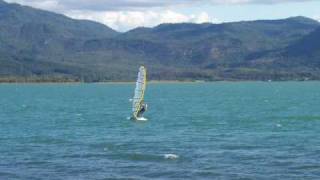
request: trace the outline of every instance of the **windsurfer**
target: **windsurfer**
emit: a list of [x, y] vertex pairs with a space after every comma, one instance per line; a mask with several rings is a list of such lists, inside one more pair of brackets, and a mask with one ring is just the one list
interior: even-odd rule
[[141, 104], [141, 107], [137, 115], [137, 117], [142, 117], [143, 113], [147, 110], [147, 103], [146, 105], [143, 101]]
[[146, 87], [147, 80], [146, 79], [146, 71], [145, 67], [141, 66], [139, 69], [138, 77], [136, 82], [136, 86], [133, 99], [132, 106], [133, 119], [138, 120], [143, 120], [146, 118], [143, 118], [143, 113], [147, 110], [147, 106], [144, 102], [144, 95]]

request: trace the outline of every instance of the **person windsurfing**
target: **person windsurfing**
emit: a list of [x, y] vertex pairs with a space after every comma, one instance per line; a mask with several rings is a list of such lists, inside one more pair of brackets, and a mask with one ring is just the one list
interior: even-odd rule
[[148, 120], [143, 117], [143, 113], [146, 112], [147, 108], [147, 104], [144, 101], [144, 96], [146, 88], [147, 81], [146, 76], [146, 68], [143, 66], [142, 65], [139, 69], [138, 77], [136, 82], [136, 86], [133, 99], [132, 102], [132, 119], [137, 120]]
[[137, 114], [137, 118], [139, 118], [143, 116], [143, 113], [147, 111], [147, 104], [146, 104], [143, 102], [141, 102], [140, 109]]

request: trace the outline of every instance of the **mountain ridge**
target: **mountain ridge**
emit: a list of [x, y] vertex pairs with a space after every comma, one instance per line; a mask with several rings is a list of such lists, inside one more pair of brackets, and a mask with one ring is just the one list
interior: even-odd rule
[[150, 80], [266, 80], [270, 79], [281, 80], [320, 79], [320, 73], [318, 61], [319, 54], [315, 53], [311, 59], [303, 55], [304, 51], [299, 56], [292, 53], [304, 49], [301, 47], [313, 47], [314, 40], [319, 32], [320, 23], [312, 19], [300, 16], [277, 20], [264, 20], [231, 22], [219, 24], [206, 23], [200, 24], [188, 23], [168, 24], [161, 24], [152, 28], [140, 27], [121, 34], [102, 24], [85, 20], [75, 20], [62, 15], [15, 4], [8, 4], [0, 0], [0, 81], [30, 81], [34, 79], [41, 81], [48, 81], [57, 79], [63, 81], [84, 81], [88, 82], [105, 81], [131, 81], [135, 79], [137, 67], [141, 65], [147, 65]]

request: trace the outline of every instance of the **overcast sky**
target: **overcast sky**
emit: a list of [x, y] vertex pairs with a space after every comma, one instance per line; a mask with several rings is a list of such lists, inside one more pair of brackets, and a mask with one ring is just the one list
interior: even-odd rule
[[235, 21], [245, 20], [268, 19], [274, 19], [285, 18], [295, 16], [305, 16], [320, 20], [320, 0], [4, 0], [8, 2], [15, 2], [21, 4], [65, 14], [73, 18], [94, 20], [105, 24], [119, 31], [126, 31], [139, 26], [151, 27], [163, 23], [191, 22], [198, 23], [210, 22], [215, 23]]

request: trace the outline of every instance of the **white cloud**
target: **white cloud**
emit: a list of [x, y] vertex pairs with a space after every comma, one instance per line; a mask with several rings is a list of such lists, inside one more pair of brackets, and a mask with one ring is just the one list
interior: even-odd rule
[[119, 11], [138, 10], [144, 10], [152, 8], [156, 8], [173, 7], [185, 5], [188, 6], [208, 4], [216, 5], [219, 4], [225, 4], [229, 5], [238, 4], [275, 4], [293, 2], [300, 2], [315, 1], [313, 0], [5, 0], [8, 2], [16, 2], [21, 4], [33, 6], [39, 8], [43, 8], [49, 10], [79, 10], [102, 11], [106, 11], [115, 10]]
[[230, 4], [228, 5], [237, 4], [274, 4], [287, 3], [296, 2], [300, 2], [315, 1], [313, 0], [208, 0], [213, 4]]
[[[207, 12], [200, 12], [196, 14], [184, 14], [176, 11], [182, 7], [181, 6], [190, 8], [198, 6], [225, 4], [229, 5], [246, 4], [273, 4], [277, 3], [300, 2], [313, 1], [311, 0], [5, 0], [8, 2], [16, 2], [20, 4], [32, 6], [38, 8], [62, 13], [70, 17], [78, 19], [86, 19], [100, 22], [109, 26], [117, 30], [124, 31], [140, 26], [151, 27], [163, 23], [168, 23], [191, 22], [196, 23], [213, 22], [217, 22], [217, 19], [210, 17]], [[318, 21], [320, 18], [317, 17]]]
[[[147, 27], [151, 27], [163, 23], [173, 23], [190, 22], [194, 23], [217, 22], [217, 19], [211, 17], [205, 12], [201, 12], [197, 14], [192, 14], [188, 15], [164, 8], [161, 10], [150, 9], [146, 10], [142, 9], [130, 10], [114, 10], [110, 9], [106, 10], [93, 10], [93, 6], [98, 6], [101, 4], [102, 8], [107, 5], [111, 7], [120, 7], [122, 4], [124, 7], [131, 6], [166, 6], [186, 3], [186, 0], [180, 0], [180, 3], [176, 0], [137, 0], [120, 0], [116, 1], [106, 0], [58, 0], [5, 0], [8, 2], [15, 2], [21, 4], [65, 14], [70, 17], [77, 19], [83, 19], [97, 21], [119, 31], [126, 31], [140, 26]], [[196, 1], [195, 0], [191, 0], [190, 2]], [[84, 8], [86, 4], [87, 9]]]
[[207, 14], [209, 13], [204, 12], [200, 13], [196, 18], [195, 16], [195, 22], [198, 23], [212, 22], [216, 22], [217, 20], [210, 18], [211, 17]]
[[49, 10], [54, 11], [58, 11], [62, 9], [64, 7], [60, 4], [59, 0], [40, 0], [42, 1], [36, 0], [5, 0], [8, 2], [16, 3], [24, 5], [26, 5], [41, 9]]
[[78, 19], [84, 19], [96, 21], [100, 22], [104, 24], [117, 30], [124, 31], [134, 28], [143, 26], [144, 27], [150, 27], [155, 26], [162, 23], [180, 23], [184, 22], [201, 23], [208, 22], [217, 23], [218, 20], [209, 16], [207, 12], [202, 12], [198, 14], [194, 14], [188, 15], [180, 13], [170, 10], [159, 11], [161, 12], [151, 11], [107, 11], [103, 12], [89, 11], [70, 11], [65, 15]]

